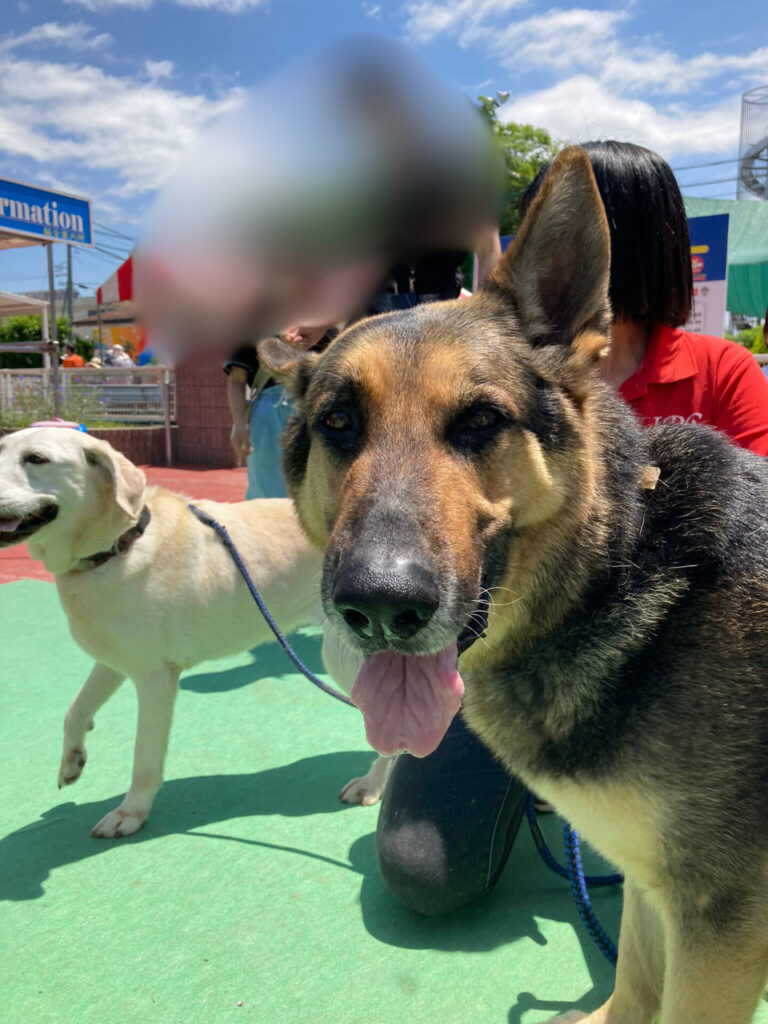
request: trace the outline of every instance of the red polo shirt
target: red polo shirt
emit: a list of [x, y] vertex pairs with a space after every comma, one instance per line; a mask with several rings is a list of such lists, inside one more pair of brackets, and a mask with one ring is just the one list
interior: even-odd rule
[[736, 444], [768, 457], [768, 380], [751, 354], [740, 345], [720, 338], [694, 334], [662, 325], [655, 329], [640, 367], [620, 387], [619, 394], [632, 408], [644, 426], [673, 423], [708, 424], [727, 434]]

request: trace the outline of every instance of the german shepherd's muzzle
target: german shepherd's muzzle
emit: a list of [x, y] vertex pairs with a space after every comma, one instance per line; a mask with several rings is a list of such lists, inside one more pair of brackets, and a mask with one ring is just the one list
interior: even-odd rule
[[[286, 474], [303, 526], [326, 553], [322, 596], [328, 618], [366, 659], [351, 694], [365, 716], [368, 739], [383, 754], [405, 749], [422, 756], [435, 749], [461, 702], [468, 722], [506, 767], [561, 810], [627, 876], [616, 991], [591, 1024], [748, 1024], [768, 973], [768, 464], [704, 427], [639, 428], [630, 411], [602, 384], [594, 368], [608, 341], [609, 240], [605, 216], [586, 154], [571, 147], [555, 161], [514, 243], [482, 292], [469, 299], [373, 318], [347, 330], [321, 357], [301, 355], [276, 340], [261, 344], [261, 356], [297, 396], [298, 408], [284, 439]], [[457, 659], [457, 639], [472, 626], [485, 593], [492, 597], [486, 636]]]
[[[577, 161], [567, 175], [570, 185], [589, 201], [587, 215], [570, 228], [574, 245], [594, 250], [575, 274], [564, 274], [568, 259], [547, 257], [551, 267], [538, 295], [532, 276], [554, 229], [549, 204], [541, 204], [543, 226], [523, 251], [529, 267], [525, 304], [511, 303], [506, 292], [526, 270], [506, 260], [488, 290], [470, 301], [437, 304], [371, 319], [344, 333], [324, 358], [303, 357], [271, 340], [261, 346], [262, 357], [299, 397], [303, 414], [287, 428], [284, 466], [303, 522], [311, 537], [326, 548], [322, 595], [327, 616], [337, 622], [366, 661], [353, 696], [365, 714], [369, 740], [381, 752], [430, 753], [460, 705], [464, 685], [455, 668], [457, 637], [479, 631], [478, 611], [491, 593], [499, 606], [511, 603], [520, 586], [506, 587], [512, 539], [535, 535], [559, 511], [571, 516], [595, 470], [579, 437], [584, 374], [607, 343], [607, 228], [599, 208], [595, 210], [591, 174]], [[567, 353], [548, 363], [539, 358], [526, 327], [574, 341]], [[551, 324], [543, 301], [557, 305], [563, 323]]]

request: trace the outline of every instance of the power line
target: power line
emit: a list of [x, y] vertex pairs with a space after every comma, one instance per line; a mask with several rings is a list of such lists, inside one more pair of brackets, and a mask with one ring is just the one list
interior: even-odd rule
[[113, 251], [123, 254], [124, 256], [128, 256], [133, 251], [130, 249], [124, 249], [107, 239], [101, 238], [98, 235], [95, 239], [95, 244], [100, 245]]
[[707, 187], [713, 185], [727, 183], [735, 183], [739, 181], [741, 177], [731, 177], [720, 179], [714, 179], [710, 181], [687, 183], [682, 184], [681, 188], [686, 189], [694, 187]]
[[114, 260], [121, 263], [125, 261], [126, 257], [126, 254], [117, 252], [103, 246], [95, 245], [94, 248], [95, 251], [109, 257]]
[[123, 239], [132, 243], [135, 241], [135, 238], [127, 235], [109, 226], [97, 221], [93, 221], [95, 226], [110, 234]]
[[98, 250], [92, 249], [89, 254], [90, 258], [109, 265], [113, 270], [117, 261], [115, 257], [101, 254]]
[[107, 239], [110, 244], [127, 248], [133, 248], [133, 244], [128, 244], [128, 240], [123, 238], [123, 236], [104, 231], [96, 227], [95, 231], [95, 235]]
[[727, 159], [677, 167], [672, 167], [672, 170], [675, 172], [706, 167], [715, 166], [739, 162], [740, 157], [738, 157]]

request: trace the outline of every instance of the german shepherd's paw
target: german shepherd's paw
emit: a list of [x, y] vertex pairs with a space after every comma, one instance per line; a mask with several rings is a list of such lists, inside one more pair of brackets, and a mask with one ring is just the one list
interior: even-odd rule
[[365, 776], [350, 780], [339, 793], [339, 801], [350, 804], [359, 804], [363, 806], [372, 806], [379, 802], [385, 786], [385, 781], [370, 780], [371, 772]]
[[92, 831], [92, 836], [98, 838], [119, 838], [128, 836], [138, 831], [143, 826], [148, 812], [139, 810], [129, 811], [118, 808], [105, 815]]
[[65, 786], [73, 784], [81, 775], [87, 760], [87, 751], [84, 743], [82, 746], [69, 748], [64, 751], [61, 762], [58, 775], [58, 788]]
[[550, 1019], [546, 1024], [573, 1024], [573, 1022], [589, 1020], [588, 1015], [580, 1011], [574, 1010]]

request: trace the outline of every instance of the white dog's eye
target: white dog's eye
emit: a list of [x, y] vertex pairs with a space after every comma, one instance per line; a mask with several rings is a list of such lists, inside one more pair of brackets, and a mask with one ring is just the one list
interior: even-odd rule
[[24, 455], [22, 461], [26, 464], [41, 465], [49, 463], [51, 460], [38, 453], [31, 452]]

